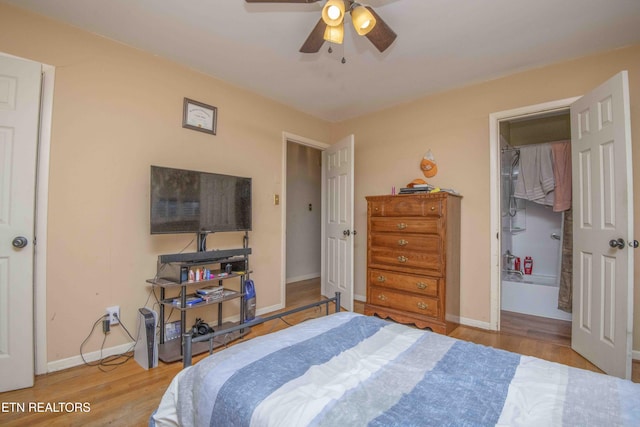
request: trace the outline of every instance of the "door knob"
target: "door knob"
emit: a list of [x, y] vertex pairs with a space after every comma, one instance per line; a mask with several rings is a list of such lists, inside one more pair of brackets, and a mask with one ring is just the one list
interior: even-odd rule
[[343, 233], [344, 236], [350, 236], [352, 233], [354, 236], [358, 233], [357, 232], [356, 230], [351, 231], [347, 229], [348, 230], [344, 230]]
[[634, 249], [639, 247], [639, 242], [636, 240], [632, 240], [628, 242], [628, 245]]
[[24, 237], [22, 236], [18, 236], [13, 239], [12, 244], [15, 248], [23, 248], [28, 245], [28, 240]]
[[625, 245], [625, 241], [621, 238], [619, 238], [616, 240], [613, 239], [609, 241], [609, 246], [613, 248], [623, 249]]

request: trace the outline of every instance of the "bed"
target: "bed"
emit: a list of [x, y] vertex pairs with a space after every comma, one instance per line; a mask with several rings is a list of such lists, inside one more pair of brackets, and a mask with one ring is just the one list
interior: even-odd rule
[[308, 321], [286, 329], [241, 343], [214, 354], [183, 370], [174, 378], [150, 420], [151, 426], [401, 426], [444, 425], [467, 426], [502, 425], [508, 426], [591, 425], [640, 425], [640, 385], [613, 377], [471, 343], [368, 316], [347, 312], [342, 312]]

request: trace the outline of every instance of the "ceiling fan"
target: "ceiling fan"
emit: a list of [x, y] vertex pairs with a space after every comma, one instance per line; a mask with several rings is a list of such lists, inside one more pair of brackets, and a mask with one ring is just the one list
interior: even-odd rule
[[[385, 51], [397, 37], [396, 33], [389, 27], [371, 7], [362, 5], [353, 0], [327, 0], [322, 12], [322, 16], [300, 49], [301, 53], [315, 53], [319, 51], [325, 40], [338, 44], [342, 43], [344, 35], [344, 17], [348, 12], [351, 16], [351, 20], [357, 33], [368, 38], [371, 43], [381, 52]], [[322, 0], [244, 0], [248, 3], [315, 3]]]

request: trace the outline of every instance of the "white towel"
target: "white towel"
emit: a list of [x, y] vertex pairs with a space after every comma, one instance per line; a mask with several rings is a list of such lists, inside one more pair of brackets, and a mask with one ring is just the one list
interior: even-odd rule
[[549, 144], [540, 144], [542, 145], [529, 146], [520, 148], [520, 158], [519, 162], [520, 168], [514, 192], [515, 197], [532, 201], [544, 205], [553, 206], [554, 202], [554, 195], [555, 181], [553, 171], [553, 161], [551, 148]]

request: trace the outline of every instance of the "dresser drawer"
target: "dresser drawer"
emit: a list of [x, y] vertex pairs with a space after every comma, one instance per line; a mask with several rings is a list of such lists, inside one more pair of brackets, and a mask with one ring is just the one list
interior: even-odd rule
[[442, 200], [438, 198], [422, 198], [418, 199], [404, 196], [394, 196], [380, 200], [374, 200], [370, 202], [369, 207], [371, 216], [410, 216], [441, 216], [443, 212]]
[[384, 217], [371, 217], [369, 225], [370, 229], [369, 232], [390, 232], [438, 234], [442, 227], [441, 219], [436, 217], [422, 217], [414, 218], [398, 217], [394, 218]]
[[375, 305], [401, 310], [436, 318], [439, 316], [439, 300], [436, 298], [431, 298], [424, 296], [399, 292], [382, 287], [374, 286], [370, 286], [368, 298], [368, 302]]
[[397, 269], [402, 272], [418, 272], [421, 274], [429, 274], [438, 276], [442, 275], [444, 267], [444, 260], [441, 251], [409, 252], [411, 251], [396, 250], [377, 247], [371, 247], [369, 251], [369, 266], [373, 268], [393, 269]]
[[438, 297], [438, 289], [439, 281], [438, 279], [415, 275], [405, 274], [383, 270], [369, 269], [368, 276], [368, 286], [376, 286], [414, 293], [427, 296], [434, 297]]
[[370, 233], [370, 244], [372, 248], [377, 248], [394, 249], [415, 252], [439, 253], [443, 251], [441, 238], [437, 235], [422, 235], [404, 234], [396, 233], [392, 234], [376, 233]]

